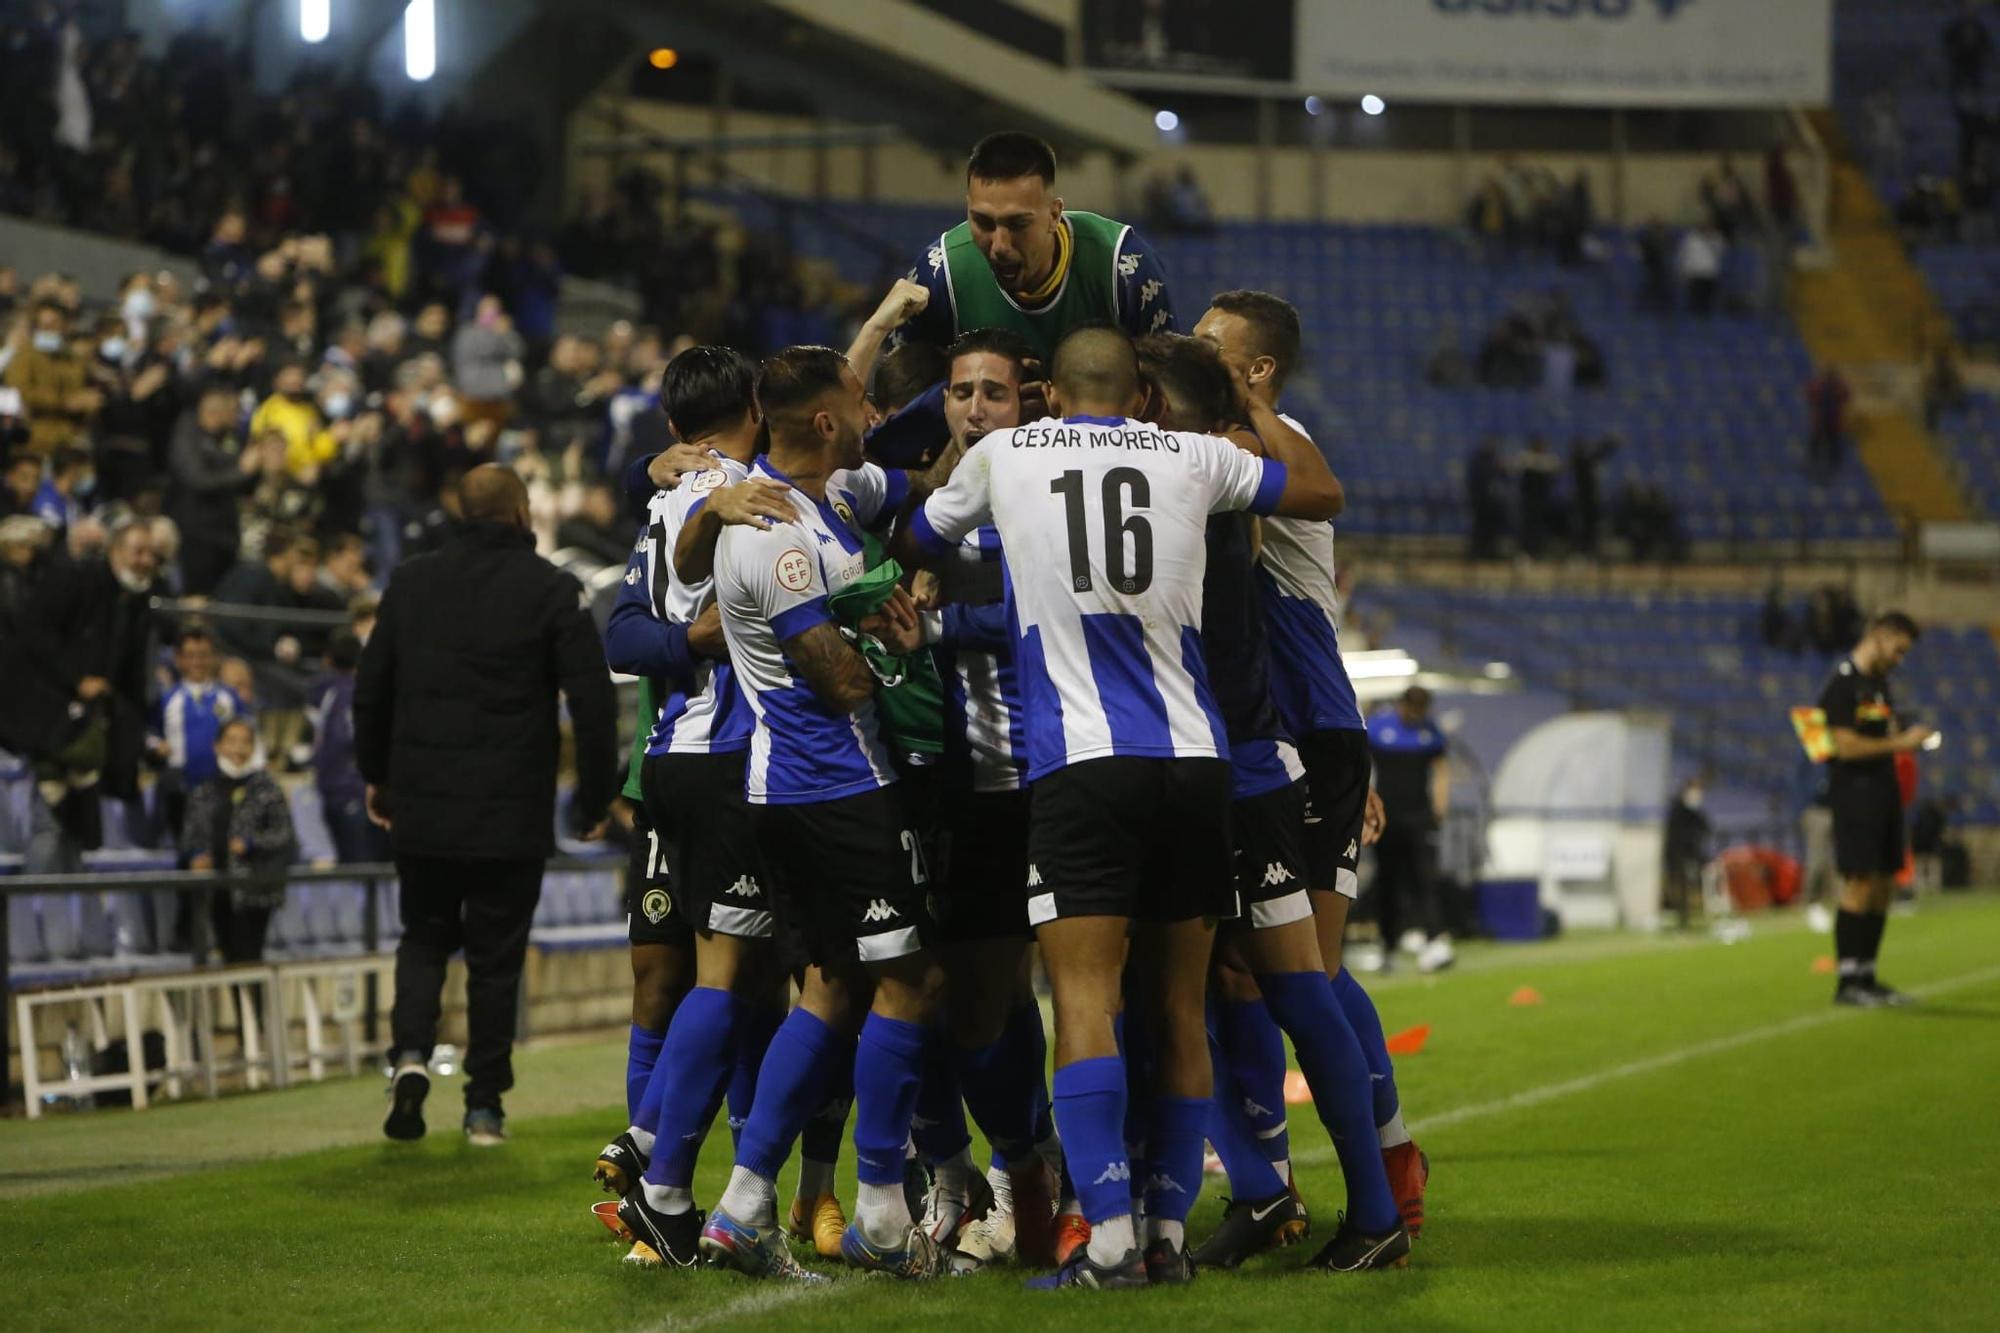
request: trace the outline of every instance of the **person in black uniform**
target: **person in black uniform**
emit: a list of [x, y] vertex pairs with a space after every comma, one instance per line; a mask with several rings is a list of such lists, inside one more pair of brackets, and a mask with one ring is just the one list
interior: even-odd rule
[[1886, 611], [1876, 617], [1852, 652], [1837, 665], [1819, 697], [1835, 751], [1828, 765], [1828, 804], [1831, 811], [1836, 870], [1842, 883], [1834, 930], [1838, 972], [1835, 1003], [1872, 1007], [1903, 1002], [1903, 996], [1877, 979], [1876, 962], [1893, 893], [1893, 878], [1905, 860], [1905, 829], [1894, 755], [1918, 750], [1934, 732], [1928, 725], [1897, 726], [1887, 678], [1899, 666], [1919, 636], [1917, 623], [1900, 611]]
[[1422, 938], [1411, 940], [1421, 970], [1432, 973], [1454, 963], [1455, 952], [1436, 897], [1436, 859], [1441, 828], [1449, 807], [1448, 741], [1430, 717], [1430, 691], [1414, 684], [1403, 693], [1392, 710], [1380, 711], [1368, 720], [1368, 737], [1377, 790], [1385, 809], [1386, 823], [1376, 847], [1376, 873], [1372, 889], [1381, 930], [1385, 971], [1407, 928]]

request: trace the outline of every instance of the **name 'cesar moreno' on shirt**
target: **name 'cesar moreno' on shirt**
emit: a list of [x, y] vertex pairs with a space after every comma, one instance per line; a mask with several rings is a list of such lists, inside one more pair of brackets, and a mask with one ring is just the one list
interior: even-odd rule
[[1144, 424], [1104, 418], [1077, 417], [1060, 420], [1052, 419], [1015, 428], [1008, 433], [1010, 448], [1100, 448], [1109, 447], [1146, 451], [1181, 452], [1181, 444], [1174, 434]]

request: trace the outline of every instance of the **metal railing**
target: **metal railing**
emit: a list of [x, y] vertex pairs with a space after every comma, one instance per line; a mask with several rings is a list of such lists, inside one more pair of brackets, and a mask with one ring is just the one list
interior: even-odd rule
[[[198, 902], [190, 917], [191, 972], [198, 973], [235, 966], [209, 958], [213, 942], [211, 920], [214, 895], [250, 881], [249, 877], [214, 871], [162, 872], [0, 876], [0, 898], [88, 894], [171, 892], [193, 894]], [[397, 866], [388, 862], [365, 862], [323, 868], [302, 866], [288, 869], [283, 876], [287, 888], [300, 884], [361, 882], [364, 891], [361, 942], [363, 954], [379, 954], [382, 940], [381, 885], [398, 880]], [[10, 914], [0, 910], [0, 1061], [11, 1046], [13, 984]], [[617, 870], [623, 859], [607, 855], [594, 857], [558, 856], [546, 862], [545, 872]], [[380, 995], [373, 975], [365, 980], [364, 1030], [373, 1034], [379, 1021]], [[24, 1067], [36, 1054], [28, 1045], [30, 1034], [23, 1033], [21, 1055]], [[0, 1100], [11, 1100], [14, 1090], [10, 1076], [0, 1091]]]

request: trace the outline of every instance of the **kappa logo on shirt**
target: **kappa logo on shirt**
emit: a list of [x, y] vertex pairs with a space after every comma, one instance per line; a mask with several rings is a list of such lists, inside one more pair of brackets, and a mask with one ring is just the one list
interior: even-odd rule
[[1037, 865], [1031, 864], [1028, 869], [1028, 876], [1026, 882], [1026, 887], [1038, 887], [1042, 885], [1043, 881]]
[[812, 569], [811, 558], [804, 550], [795, 547], [788, 549], [778, 557], [775, 566], [775, 575], [780, 585], [788, 591], [797, 592], [803, 591], [812, 584]]
[[815, 534], [818, 540], [821, 545], [832, 545], [836, 544], [837, 540], [832, 534], [824, 531], [820, 531]]
[[625, 575], [623, 581], [627, 586], [635, 586], [641, 581], [642, 575], [640, 570], [636, 567], [627, 570]]
[[723, 892], [754, 899], [760, 895], [760, 888], [756, 879], [746, 874], [738, 877], [736, 881], [725, 888]]
[[1265, 887], [1271, 887], [1294, 881], [1295, 877], [1286, 866], [1280, 863], [1267, 863], [1262, 882]]
[[899, 914], [895, 908], [884, 899], [873, 899], [861, 917], [863, 923], [875, 923], [899, 918]]
[[1134, 276], [1143, 257], [1141, 253], [1135, 252], [1120, 256], [1117, 266], [1121, 276], [1126, 277]]

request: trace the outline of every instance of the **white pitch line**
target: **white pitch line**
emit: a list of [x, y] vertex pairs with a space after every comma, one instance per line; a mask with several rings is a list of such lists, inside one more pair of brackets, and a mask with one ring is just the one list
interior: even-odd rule
[[824, 1285], [774, 1281], [716, 1306], [682, 1316], [670, 1315], [662, 1321], [646, 1327], [661, 1330], [689, 1330], [710, 1327], [757, 1316], [804, 1301], [827, 1301], [858, 1290], [865, 1284], [859, 1277]]
[[[1606, 1084], [1668, 1068], [1733, 1049], [1811, 1029], [1854, 1015], [1854, 1010], [1830, 1009], [1696, 1043], [1566, 1080], [1527, 1089], [1499, 1099], [1457, 1107], [1422, 1119], [1414, 1127], [1425, 1132], [1537, 1105], [1595, 1089]], [[1910, 994], [1920, 997], [1939, 995], [2000, 979], [2000, 967], [1990, 967], [1911, 989]], [[1312, 1148], [1295, 1156], [1294, 1161], [1311, 1164], [1335, 1159], [1331, 1146]]]

